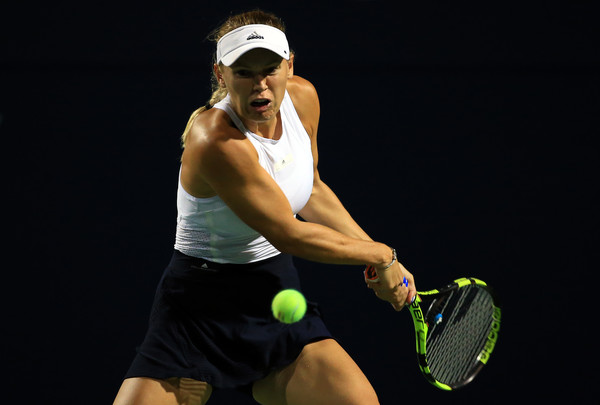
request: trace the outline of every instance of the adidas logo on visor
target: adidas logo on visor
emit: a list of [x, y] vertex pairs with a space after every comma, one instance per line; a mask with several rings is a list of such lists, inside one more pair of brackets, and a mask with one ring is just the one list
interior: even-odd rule
[[247, 40], [258, 39], [264, 39], [264, 37], [260, 35], [255, 31], [247, 37]]

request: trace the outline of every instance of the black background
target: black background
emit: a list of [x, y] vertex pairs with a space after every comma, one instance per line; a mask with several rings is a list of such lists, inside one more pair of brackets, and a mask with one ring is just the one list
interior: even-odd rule
[[[469, 6], [445, 2], [187, 2], [123, 3], [58, 1], [41, 4], [26, 2], [0, 5], [0, 121], [6, 225], [4, 251], [2, 355], [6, 375], [3, 396], [28, 403], [111, 403], [143, 334], [155, 284], [171, 254], [175, 227], [179, 137], [191, 112], [208, 99], [212, 44], [203, 38], [231, 13], [261, 7], [283, 17], [296, 58], [295, 73], [312, 81], [320, 94], [322, 113], [319, 135], [321, 175], [371, 237], [396, 247], [403, 263], [415, 274], [419, 290], [437, 288], [459, 276], [474, 275], [494, 286], [504, 303], [502, 330], [494, 356], [475, 383], [455, 393], [438, 392], [422, 378], [416, 365], [412, 324], [407, 310], [398, 314], [363, 286], [361, 268], [298, 262], [307, 298], [320, 302], [330, 329], [367, 374], [384, 404], [438, 400], [447, 403], [506, 403], [515, 399], [582, 399], [593, 390], [593, 376], [586, 371], [591, 351], [593, 316], [582, 316], [593, 300], [598, 236], [597, 190], [600, 69], [597, 35], [599, 18], [590, 1], [487, 2]], [[214, 392], [211, 404], [250, 404], [235, 392]]]

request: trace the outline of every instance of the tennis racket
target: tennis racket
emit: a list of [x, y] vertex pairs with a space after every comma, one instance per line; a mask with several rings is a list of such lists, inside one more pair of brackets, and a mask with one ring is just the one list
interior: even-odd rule
[[[497, 342], [501, 318], [501, 310], [494, 293], [485, 282], [475, 278], [461, 278], [442, 288], [418, 293], [409, 308], [414, 323], [418, 363], [421, 371], [427, 380], [437, 388], [448, 391], [457, 389], [470, 383], [488, 362]], [[376, 282], [378, 278], [374, 269], [370, 266], [364, 271], [367, 281]], [[405, 277], [404, 284], [409, 285]]]

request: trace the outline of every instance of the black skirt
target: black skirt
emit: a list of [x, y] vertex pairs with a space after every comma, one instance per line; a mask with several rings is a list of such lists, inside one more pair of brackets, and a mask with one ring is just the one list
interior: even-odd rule
[[187, 256], [176, 250], [159, 283], [152, 309], [147, 333], [125, 378], [146, 377], [161, 379], [173, 377], [185, 377], [207, 382], [215, 388], [231, 388], [246, 389], [249, 384], [266, 376], [272, 371], [283, 367], [293, 362], [308, 343], [332, 337], [321, 319], [316, 303], [308, 302], [307, 314], [301, 321], [289, 325], [278, 322], [272, 315], [271, 302], [276, 293], [283, 289], [290, 288], [301, 290], [298, 275], [291, 256], [282, 254], [259, 262], [246, 264], [219, 264]]

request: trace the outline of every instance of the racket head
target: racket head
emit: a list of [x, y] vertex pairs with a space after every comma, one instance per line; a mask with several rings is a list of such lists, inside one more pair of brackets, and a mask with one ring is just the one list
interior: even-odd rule
[[461, 278], [438, 290], [419, 292], [417, 298], [409, 307], [414, 322], [418, 362], [422, 373], [431, 384], [442, 390], [454, 390], [470, 383], [488, 361], [496, 344], [500, 327], [501, 311], [496, 296], [486, 283], [476, 278]]

